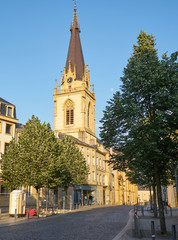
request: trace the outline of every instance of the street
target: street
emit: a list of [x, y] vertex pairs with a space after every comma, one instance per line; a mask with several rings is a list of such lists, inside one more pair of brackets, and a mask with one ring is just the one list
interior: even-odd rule
[[130, 206], [116, 206], [110, 207], [96, 208], [91, 210], [68, 213], [63, 215], [57, 215], [50, 217], [42, 219], [31, 219], [27, 222], [11, 226], [0, 226], [0, 240], [70, 240], [100, 240], [98, 239], [107, 240], [111, 240], [124, 228], [128, 221], [129, 217], [129, 211], [134, 207]]

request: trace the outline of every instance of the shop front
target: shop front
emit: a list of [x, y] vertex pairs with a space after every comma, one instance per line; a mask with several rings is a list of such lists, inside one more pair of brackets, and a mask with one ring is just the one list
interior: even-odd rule
[[79, 186], [78, 185], [74, 187], [74, 204], [75, 206], [80, 205], [84, 206], [87, 205], [97, 204], [96, 194], [97, 190], [96, 186], [87, 185], [83, 185]]

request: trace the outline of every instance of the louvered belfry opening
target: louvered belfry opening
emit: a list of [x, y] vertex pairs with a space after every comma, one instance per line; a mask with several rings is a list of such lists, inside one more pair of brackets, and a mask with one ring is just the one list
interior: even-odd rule
[[66, 104], [66, 125], [70, 125], [74, 124], [74, 106], [72, 101], [70, 100], [68, 100]]

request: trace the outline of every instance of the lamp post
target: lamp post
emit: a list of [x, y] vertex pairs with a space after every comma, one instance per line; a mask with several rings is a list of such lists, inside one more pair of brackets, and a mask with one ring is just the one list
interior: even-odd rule
[[173, 164], [175, 172], [175, 176], [176, 188], [176, 201], [178, 207], [178, 185], [177, 172], [177, 163], [176, 163], [174, 164]]

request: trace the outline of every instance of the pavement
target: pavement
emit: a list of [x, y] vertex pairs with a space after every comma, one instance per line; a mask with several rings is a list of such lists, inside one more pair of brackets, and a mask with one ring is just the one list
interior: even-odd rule
[[[166, 236], [162, 236], [160, 233], [160, 227], [159, 218], [154, 218], [153, 213], [146, 207], [144, 207], [144, 214], [140, 209], [137, 213], [138, 217], [138, 227], [137, 236], [134, 227], [135, 229], [134, 216], [134, 210], [132, 209], [129, 213], [129, 219], [126, 225], [112, 240], [136, 240], [140, 239], [145, 240], [153, 239], [164, 240], [171, 240], [178, 239], [178, 208], [172, 208], [172, 217], [171, 214], [170, 209], [167, 210], [167, 214], [165, 214], [166, 224], [168, 234]], [[17, 218], [11, 217], [10, 218], [8, 213], [2, 213], [0, 217], [0, 225], [3, 226], [10, 226], [24, 223], [29, 221], [27, 217], [23, 217]], [[83, 211], [87, 211], [98, 207], [96, 206], [87, 207], [84, 207], [79, 209], [73, 210], [70, 212]], [[154, 221], [155, 229], [155, 238], [152, 238], [151, 231], [151, 221]], [[172, 225], [176, 225], [176, 238], [173, 238], [172, 233]], [[38, 217], [32, 217], [31, 216], [30, 221], [39, 221]]]
[[[130, 215], [129, 222], [128, 220], [129, 226], [125, 226], [125, 231], [123, 235], [121, 237], [118, 233], [118, 239], [116, 235], [116, 237], [112, 240], [139, 240], [137, 239], [148, 240], [153, 239], [160, 240], [173, 240], [178, 239], [178, 208], [172, 208], [172, 217], [171, 214], [170, 208], [167, 209], [167, 215], [165, 212], [165, 218], [167, 231], [167, 235], [164, 236], [160, 234], [160, 223], [159, 218], [154, 218], [154, 214], [149, 208], [145, 207], [144, 208], [144, 215], [140, 209], [137, 213], [138, 217], [138, 226], [137, 233], [136, 235], [135, 228], [134, 216], [134, 212], [135, 211], [131, 210]], [[155, 231], [155, 237], [154, 239], [154, 235], [152, 239], [151, 229], [151, 222], [154, 221]], [[172, 227], [172, 225], [175, 225], [176, 229], [176, 238], [173, 238]]]

